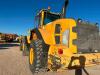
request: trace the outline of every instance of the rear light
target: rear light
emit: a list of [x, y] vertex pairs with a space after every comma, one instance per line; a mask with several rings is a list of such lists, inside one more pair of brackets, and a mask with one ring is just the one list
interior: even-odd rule
[[63, 49], [58, 49], [58, 54], [63, 54]]

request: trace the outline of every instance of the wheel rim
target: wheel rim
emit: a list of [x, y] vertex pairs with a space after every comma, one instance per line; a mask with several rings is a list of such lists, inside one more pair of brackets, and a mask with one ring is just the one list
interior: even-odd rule
[[32, 47], [30, 50], [30, 57], [29, 61], [30, 59], [30, 63], [32, 66], [34, 59], [34, 49]]

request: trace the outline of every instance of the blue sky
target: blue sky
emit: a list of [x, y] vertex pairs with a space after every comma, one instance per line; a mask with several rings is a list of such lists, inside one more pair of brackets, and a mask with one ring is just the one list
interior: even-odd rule
[[[20, 35], [23, 34], [27, 34], [27, 30], [31, 28], [33, 28], [36, 23], [34, 20], [34, 18], [37, 12], [39, 12], [40, 9], [44, 8], [48, 8], [49, 5], [51, 7], [51, 11], [54, 12], [61, 12], [61, 9], [64, 2], [64, 0], [0, 0], [0, 32], [9, 33], [16, 33]], [[69, 19], [69, 17], [77, 19], [80, 18], [86, 21], [89, 21], [94, 23], [96, 22], [100, 23], [100, 0], [69, 0], [70, 2], [67, 10], [67, 14], [66, 17], [68, 17]]]

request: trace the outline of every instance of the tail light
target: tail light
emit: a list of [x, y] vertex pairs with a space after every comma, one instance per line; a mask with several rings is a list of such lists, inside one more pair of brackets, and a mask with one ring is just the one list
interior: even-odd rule
[[63, 49], [58, 49], [58, 54], [63, 54]]

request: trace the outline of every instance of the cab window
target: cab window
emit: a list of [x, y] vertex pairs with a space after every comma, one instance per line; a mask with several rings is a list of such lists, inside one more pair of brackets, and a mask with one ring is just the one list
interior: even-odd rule
[[46, 25], [46, 24], [56, 20], [60, 18], [60, 15], [53, 14], [48, 12], [45, 12], [44, 21], [44, 25]]

